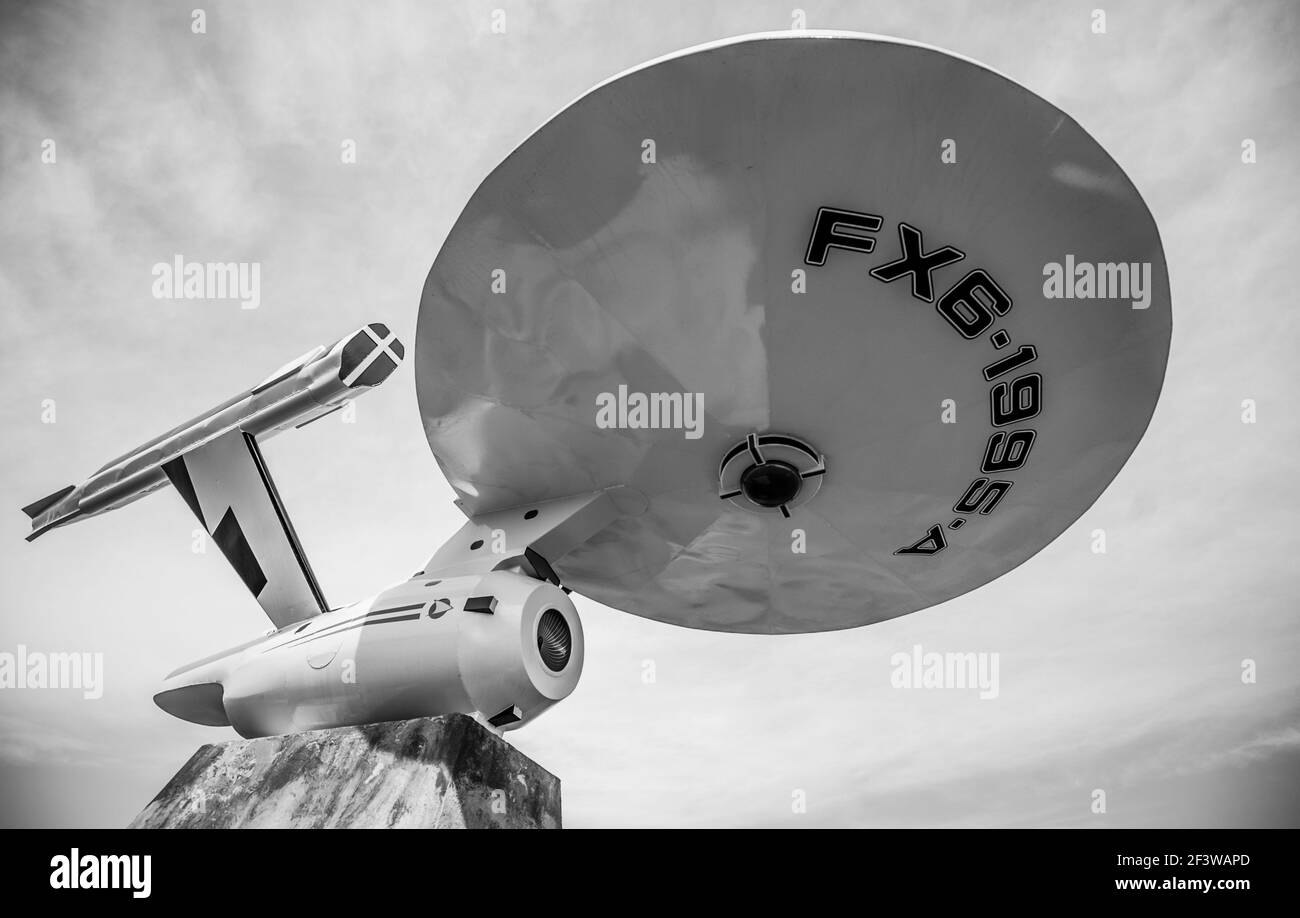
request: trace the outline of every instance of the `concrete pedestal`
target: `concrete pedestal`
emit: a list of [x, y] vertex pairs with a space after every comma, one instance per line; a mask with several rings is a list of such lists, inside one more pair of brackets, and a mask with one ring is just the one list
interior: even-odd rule
[[489, 828], [559, 828], [561, 824], [560, 780], [466, 715], [456, 715], [333, 729], [202, 746], [130, 825], [134, 828], [322, 828], [326, 827]]

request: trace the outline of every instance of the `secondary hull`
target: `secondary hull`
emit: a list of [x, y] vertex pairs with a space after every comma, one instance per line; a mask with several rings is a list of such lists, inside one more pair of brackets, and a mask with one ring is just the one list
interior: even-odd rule
[[197, 723], [233, 726], [242, 736], [252, 737], [452, 713], [481, 713], [495, 728], [513, 729], [532, 719], [572, 692], [580, 676], [583, 658], [582, 629], [573, 603], [561, 588], [508, 570], [485, 575], [413, 580], [390, 589], [369, 600], [337, 609], [171, 673], [154, 701], [169, 714]]

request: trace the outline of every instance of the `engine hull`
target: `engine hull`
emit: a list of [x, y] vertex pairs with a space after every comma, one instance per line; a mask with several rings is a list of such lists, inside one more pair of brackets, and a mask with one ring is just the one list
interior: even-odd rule
[[241, 736], [252, 737], [453, 713], [479, 714], [498, 729], [513, 729], [529, 721], [572, 692], [581, 673], [584, 652], [581, 625], [570, 597], [558, 587], [511, 571], [495, 571], [488, 574], [441, 579], [421, 577], [382, 592], [371, 600], [333, 610], [172, 673], [154, 700], [165, 711], [190, 722], [233, 726]]

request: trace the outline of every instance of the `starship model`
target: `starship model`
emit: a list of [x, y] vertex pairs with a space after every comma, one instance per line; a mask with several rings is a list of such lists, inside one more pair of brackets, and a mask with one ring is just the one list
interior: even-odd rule
[[437, 256], [423, 291], [413, 359], [425, 434], [469, 521], [412, 579], [352, 605], [331, 607], [321, 594], [257, 446], [264, 436], [311, 421], [387, 378], [404, 355], [394, 335], [378, 323], [292, 363], [256, 388], [110, 464], [86, 482], [29, 505], [33, 534], [116, 507], [168, 483], [178, 490], [279, 630], [170, 674], [156, 703], [175, 716], [252, 736], [462, 711], [504, 730], [520, 726], [572, 692], [583, 665], [582, 631], [569, 591], [657, 621], [723, 632], [796, 633], [859, 627], [927, 608], [990, 582], [1028, 559], [1077, 520], [1117, 474], [1148, 426], [1163, 380], [1171, 329], [1168, 279], [1156, 226], [1142, 199], [1115, 162], [1067, 115], [1002, 75], [933, 48], [864, 35], [800, 32], [750, 36], [693, 49], [638, 67], [595, 88], [526, 139], [476, 190]]

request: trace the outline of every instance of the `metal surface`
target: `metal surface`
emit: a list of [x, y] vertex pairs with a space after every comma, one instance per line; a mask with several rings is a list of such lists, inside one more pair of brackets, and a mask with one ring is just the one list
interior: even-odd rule
[[122, 507], [168, 484], [166, 466], [228, 434], [242, 432], [262, 440], [293, 427], [302, 427], [328, 414], [387, 379], [404, 356], [404, 346], [384, 324], [375, 323], [359, 329], [328, 347], [318, 347], [280, 368], [261, 383], [109, 462], [79, 485], [67, 487], [24, 508], [32, 522], [28, 542], [58, 526]]
[[618, 518], [629, 505], [620, 488], [612, 490], [480, 514], [442, 545], [425, 566], [424, 574], [430, 577], [445, 577], [513, 568], [519, 568], [538, 579], [556, 581], [556, 576], [550, 568], [548, 558], [561, 558]]
[[[596, 88], [539, 129], [485, 180], [460, 216], [432, 267], [421, 300], [415, 362], [420, 407], [429, 442], [469, 517], [618, 486], [637, 496], [612, 523], [550, 563], [566, 585], [607, 605], [670, 623], [722, 631], [779, 633], [838, 629], [876, 622], [941, 603], [1004, 574], [1041, 549], [1083, 513], [1119, 471], [1147, 427], [1163, 380], [1171, 318], [1165, 263], [1153, 217], [1116, 163], [1069, 116], [1003, 76], [935, 49], [867, 36], [791, 33], [749, 37], [689, 51], [635, 69]], [[771, 430], [814, 443], [827, 463], [819, 494], [782, 514], [751, 512], [719, 497], [719, 463], [736, 442]], [[628, 393], [702, 394], [703, 429], [602, 427], [597, 418], [602, 396]], [[1047, 297], [1044, 268], [1053, 263], [1150, 265], [1147, 294], [1065, 299]], [[913, 273], [886, 267], [902, 258], [914, 227], [924, 256], [952, 245], [963, 258]], [[851, 213], [820, 228], [840, 245], [819, 251], [814, 226], [823, 207]], [[1028, 346], [1037, 358], [1000, 376], [988, 367]], [[980, 268], [1012, 304], [987, 291], [958, 286]], [[1028, 420], [998, 422], [994, 405], [1037, 410]], [[943, 161], [946, 140], [955, 142], [956, 162]], [[997, 320], [980, 329], [980, 311]]]
[[494, 725], [516, 730], [571, 694], [580, 677], [584, 655], [583, 631], [572, 601], [560, 588], [508, 570], [429, 581], [421, 577], [390, 588], [372, 598], [336, 609], [171, 672], [154, 700], [160, 708], [178, 718], [203, 724], [233, 726], [242, 736], [250, 737], [453, 713], [479, 713], [487, 717], [509, 710], [512, 716]]

